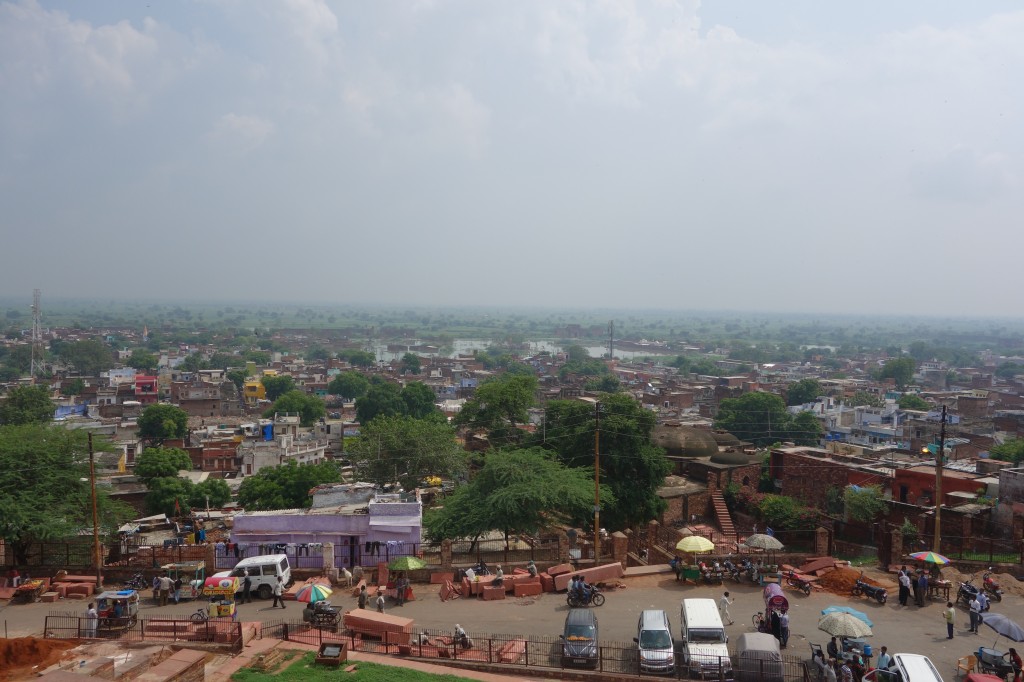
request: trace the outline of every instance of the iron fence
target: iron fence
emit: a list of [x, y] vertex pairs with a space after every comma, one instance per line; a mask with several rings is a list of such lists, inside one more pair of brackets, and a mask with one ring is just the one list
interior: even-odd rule
[[487, 564], [525, 563], [529, 561], [558, 561], [558, 542], [556, 538], [510, 538], [507, 544], [504, 539], [488, 540], [461, 540], [452, 542], [452, 563], [462, 565], [476, 564], [482, 561]]
[[429, 660], [468, 664], [487, 664], [519, 669], [571, 670], [586, 669], [608, 674], [648, 676], [665, 679], [670, 672], [675, 679], [689, 679], [695, 672], [706, 679], [741, 679], [753, 680], [774, 679], [786, 682], [805, 682], [805, 661], [799, 656], [783, 655], [778, 663], [744, 660], [733, 650], [729, 656], [688, 662], [681, 643], [675, 643], [675, 663], [671, 671], [650, 671], [642, 669], [637, 644], [614, 642], [600, 642], [584, 656], [565, 653], [562, 638], [555, 636], [526, 636], [507, 634], [470, 635], [473, 644], [468, 648], [458, 643], [452, 631], [424, 630], [409, 633], [380, 631], [374, 632], [317, 628], [306, 622], [281, 622], [263, 623], [260, 638], [278, 638], [318, 646], [324, 643], [345, 643], [350, 649], [385, 654], [398, 654]]
[[[381, 562], [386, 563], [404, 556], [415, 556], [422, 559], [429, 565], [440, 565], [440, 552], [424, 551], [433, 546], [416, 543], [403, 542], [398, 544], [374, 543], [368, 548], [364, 545], [334, 545], [334, 567], [351, 569], [357, 566], [372, 567]], [[216, 570], [226, 570], [234, 568], [240, 560], [268, 554], [287, 554], [291, 568], [321, 570], [324, 566], [324, 555], [321, 547], [294, 545], [250, 545], [239, 549], [217, 548], [215, 558]]]
[[241, 651], [243, 643], [241, 622], [213, 620], [198, 621], [161, 618], [138, 619], [120, 618], [101, 618], [95, 621], [95, 628], [91, 625], [90, 620], [78, 614], [54, 612], [45, 617], [44, 637], [51, 639], [102, 639], [132, 642], [182, 642], [223, 644], [235, 652]]

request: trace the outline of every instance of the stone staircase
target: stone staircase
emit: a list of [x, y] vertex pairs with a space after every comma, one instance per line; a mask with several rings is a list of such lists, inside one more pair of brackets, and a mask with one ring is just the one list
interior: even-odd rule
[[736, 543], [737, 539], [737, 534], [725, 501], [723, 495], [720, 491], [716, 491], [711, 494], [711, 499], [716, 519], [724, 541]]

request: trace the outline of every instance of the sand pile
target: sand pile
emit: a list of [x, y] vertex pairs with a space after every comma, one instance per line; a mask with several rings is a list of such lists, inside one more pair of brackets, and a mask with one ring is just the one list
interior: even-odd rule
[[76, 642], [60, 640], [41, 639], [32, 637], [9, 639], [0, 639], [0, 680], [10, 680], [23, 679], [31, 675], [33, 668], [37, 666], [39, 670], [59, 662], [64, 651], [78, 646]]
[[[817, 580], [817, 584], [827, 590], [834, 593], [844, 595], [850, 595], [852, 589], [862, 573], [858, 570], [847, 568], [837, 568], [821, 575]], [[865, 576], [862, 581], [870, 585], [879, 586], [879, 582]]]
[[[960, 582], [965, 582], [973, 579], [972, 583], [976, 586], [980, 587], [983, 582], [984, 571], [979, 572], [973, 576], [970, 574], [963, 574], [953, 567], [948, 566], [941, 569], [942, 579], [951, 581], [954, 589], [958, 589]], [[1020, 597], [1024, 597], [1024, 583], [1017, 580], [1013, 575], [1006, 573], [993, 574], [1004, 594], [1012, 594]]]

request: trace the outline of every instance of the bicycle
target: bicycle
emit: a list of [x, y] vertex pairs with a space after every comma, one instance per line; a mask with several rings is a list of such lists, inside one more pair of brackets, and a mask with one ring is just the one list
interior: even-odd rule
[[752, 618], [752, 623], [756, 631], [762, 633], [767, 631], [767, 625], [764, 617], [762, 612], [757, 612]]
[[205, 608], [199, 608], [195, 613], [191, 614], [190, 619], [192, 622], [197, 623], [205, 622], [209, 620], [209, 614]]

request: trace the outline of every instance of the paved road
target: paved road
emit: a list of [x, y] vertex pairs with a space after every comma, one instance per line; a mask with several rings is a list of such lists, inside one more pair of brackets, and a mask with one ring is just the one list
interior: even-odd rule
[[[875, 650], [886, 644], [891, 652], [913, 652], [928, 655], [947, 679], [952, 679], [957, 658], [996, 641], [995, 633], [983, 625], [981, 635], [969, 634], [966, 611], [959, 607], [955, 640], [946, 640], [941, 604], [926, 602], [926, 607], [900, 607], [894, 597], [885, 606], [866, 599], [840, 596], [818, 591], [809, 596], [788, 589], [792, 634], [788, 653], [809, 656], [808, 642], [827, 644], [828, 636], [815, 628], [820, 611], [831, 604], [851, 605], [867, 613], [875, 624], [872, 644]], [[413, 585], [418, 599], [400, 608], [389, 603], [386, 611], [414, 618], [417, 628], [451, 630], [458, 622], [473, 636], [481, 637], [490, 634], [527, 634], [540, 637], [555, 637], [560, 633], [567, 609], [564, 593], [487, 602], [476, 599], [459, 599], [440, 603], [437, 585]], [[752, 630], [751, 617], [763, 608], [760, 587], [730, 583], [722, 587], [681, 585], [667, 575], [625, 579], [626, 589], [608, 590], [606, 604], [594, 610], [599, 617], [601, 640], [609, 645], [614, 642], [631, 643], [635, 633], [636, 621], [641, 610], [653, 608], [668, 610], [676, 635], [678, 631], [680, 601], [689, 597], [718, 598], [726, 588], [736, 600], [730, 611], [736, 623], [726, 628], [731, 638]], [[0, 606], [0, 627], [6, 626], [9, 637], [41, 633], [45, 616], [52, 611], [84, 612], [85, 602]], [[286, 609], [271, 609], [269, 600], [239, 605], [240, 617], [248, 621], [300, 620], [303, 605], [290, 602]], [[199, 606], [184, 602], [178, 606], [158, 607], [143, 603], [142, 617], [186, 617]], [[1009, 594], [1002, 602], [992, 608], [1024, 623], [1024, 599]], [[348, 596], [346, 590], [337, 590], [332, 603], [346, 610], [355, 607], [356, 599]], [[1004, 650], [1009, 644], [1002, 639], [997, 646]]]

